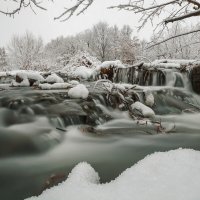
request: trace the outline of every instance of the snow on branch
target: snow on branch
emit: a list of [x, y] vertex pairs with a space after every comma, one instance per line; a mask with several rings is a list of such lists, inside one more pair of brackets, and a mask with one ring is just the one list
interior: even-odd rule
[[165, 2], [167, 3], [160, 4], [145, 8], [142, 6], [138, 6], [138, 4], [139, 2], [143, 2], [144, 1], [137, 1], [134, 3], [135, 2], [127, 4], [122, 4], [115, 6], [108, 7], [111, 9], [116, 8], [127, 10], [132, 11], [134, 11], [136, 13], [142, 12], [145, 11], [152, 10], [158, 8], [163, 8], [165, 6], [176, 3], [179, 3], [179, 0], [172, 0], [174, 1]]
[[166, 42], [172, 39], [183, 36], [198, 32], [200, 32], [200, 29], [195, 29], [197, 30], [194, 30], [187, 32], [175, 35], [170, 37], [166, 39], [156, 43], [152, 45], [147, 47], [146, 49], [149, 49], [161, 44]]
[[167, 18], [169, 19], [164, 20], [165, 24], [170, 23], [168, 22], [173, 22], [182, 20], [188, 18], [196, 16], [200, 16], [200, 9], [197, 10], [193, 12], [187, 13], [177, 17]]
[[157, 1], [155, 0], [149, 0], [151, 1], [143, 0], [131, 0], [127, 3], [109, 7], [110, 8], [117, 8], [120, 10], [132, 11], [137, 14], [141, 14], [140, 20], [141, 24], [140, 28], [139, 29], [143, 27], [148, 21], [153, 22], [155, 18], [162, 18], [162, 13], [166, 13], [168, 15], [158, 24], [163, 26], [168, 23], [178, 21], [188, 18], [198, 16], [200, 16], [200, 2], [196, 0], [173, 0], [162, 3], [157, 3]]
[[34, 6], [40, 9], [45, 10], [47, 9], [41, 6], [40, 5], [41, 2], [39, 2], [35, 0], [12, 0], [11, 2], [17, 3], [17, 7], [14, 9], [10, 11], [6, 11], [0, 10], [0, 13], [11, 16], [14, 16], [15, 14], [20, 12], [22, 8], [25, 8], [30, 7], [33, 12], [35, 13], [34, 9], [33, 8]]
[[62, 14], [57, 17], [54, 18], [54, 20], [60, 19], [64, 17], [64, 19], [60, 21], [64, 21], [68, 20], [70, 18], [76, 13], [77, 16], [83, 13], [85, 13], [83, 12], [89, 8], [87, 7], [90, 7], [94, 1], [95, 0], [77, 0], [76, 4], [73, 6], [69, 8], [66, 8], [66, 9]]

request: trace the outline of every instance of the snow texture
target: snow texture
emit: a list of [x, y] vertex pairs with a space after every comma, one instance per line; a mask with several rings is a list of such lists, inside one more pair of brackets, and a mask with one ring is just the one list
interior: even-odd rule
[[144, 66], [148, 68], [153, 68], [151, 67], [156, 68], [162, 68], [171, 69], [176, 68], [177, 69], [181, 68], [181, 67], [180, 63], [165, 63], [153, 62], [151, 63], [145, 63]]
[[18, 76], [22, 79], [24, 80], [25, 79], [32, 79], [40, 82], [43, 81], [44, 81], [43, 75], [42, 77], [38, 71], [27, 71], [23, 70], [25, 71], [20, 71], [16, 73], [16, 76]]
[[6, 77], [7, 75], [7, 73], [5, 72], [0, 72], [0, 77]]
[[72, 98], [79, 98], [86, 99], [88, 97], [89, 93], [88, 89], [84, 86], [86, 85], [80, 84], [76, 86], [75, 87], [70, 89], [68, 92], [69, 97]]
[[39, 88], [43, 90], [59, 89], [67, 89], [71, 87], [72, 85], [68, 83], [57, 83], [51, 84], [45, 83], [43, 84], [39, 84]]
[[94, 70], [90, 68], [83, 66], [81, 66], [75, 69], [77, 70], [74, 71], [74, 75], [77, 77], [84, 79], [86, 79], [86, 80], [90, 78], [92, 75]]
[[64, 83], [64, 80], [56, 74], [54, 73], [52, 73], [52, 74], [48, 76], [45, 80], [46, 82], [51, 83]]
[[140, 102], [136, 101], [138, 102], [133, 103], [131, 106], [132, 110], [136, 110], [140, 112], [144, 117], [154, 117], [155, 115], [154, 111], [152, 109], [145, 105]]
[[15, 82], [17, 81], [12, 81], [11, 86], [18, 87], [29, 87], [30, 85], [30, 83], [28, 79], [27, 78], [23, 79], [24, 80], [20, 83]]
[[183, 65], [192, 65], [200, 62], [198, 60], [194, 60], [180, 59], [175, 60], [173, 59], [162, 59], [160, 60], [155, 60], [154, 63], [177, 63]]
[[117, 68], [125, 68], [125, 67], [121, 62], [120, 60], [117, 60], [113, 61], [104, 61], [99, 67], [99, 69], [112, 67]]
[[78, 85], [79, 83], [80, 82], [76, 80], [72, 80], [68, 82], [70, 83], [69, 84], [73, 85], [74, 86]]
[[154, 103], [154, 98], [153, 94], [149, 91], [146, 91], [145, 94], [145, 104], [148, 106], [152, 107], [153, 106], [155, 102]]
[[200, 178], [200, 152], [198, 151], [186, 149], [179, 149], [166, 152], [161, 152], [155, 153], [146, 157], [135, 165], [125, 171], [117, 178], [109, 183], [103, 184], [99, 184], [99, 176], [89, 164], [83, 163], [78, 164], [72, 171], [67, 180], [57, 186], [54, 187], [45, 191], [38, 197], [32, 197], [26, 200], [30, 200], [89, 200], [149, 200], [200, 200], [200, 194], [199, 186]]

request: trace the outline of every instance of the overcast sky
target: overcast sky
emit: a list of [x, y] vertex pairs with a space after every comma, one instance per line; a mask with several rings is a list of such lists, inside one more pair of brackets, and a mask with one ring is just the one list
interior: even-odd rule
[[[83, 14], [77, 17], [75, 16], [66, 22], [54, 21], [54, 17], [59, 15], [63, 10], [63, 8], [68, 6], [72, 1], [60, 0], [55, 3], [50, 2], [45, 5], [48, 9], [48, 11], [44, 11], [36, 9], [37, 15], [36, 15], [28, 8], [22, 11], [13, 18], [4, 15], [0, 13], [0, 22], [1, 26], [0, 31], [0, 46], [6, 46], [9, 42], [13, 34], [22, 34], [26, 31], [31, 31], [36, 35], [40, 35], [44, 39], [45, 43], [59, 36], [64, 35], [62, 36], [72, 35], [92, 27], [96, 22], [103, 21], [107, 22], [111, 25], [117, 24], [120, 28], [125, 24], [129, 25], [135, 30], [135, 34], [137, 34], [136, 29], [138, 25], [138, 17], [133, 12], [121, 11], [110, 9], [106, 9], [106, 7], [116, 4], [116, 0], [96, 0], [94, 4]], [[152, 29], [151, 26], [147, 26], [144, 30], [139, 33], [139, 38], [149, 38], [152, 33]], [[5, 1], [0, 1], [0, 8], [8, 9], [12, 7], [6, 5]]]

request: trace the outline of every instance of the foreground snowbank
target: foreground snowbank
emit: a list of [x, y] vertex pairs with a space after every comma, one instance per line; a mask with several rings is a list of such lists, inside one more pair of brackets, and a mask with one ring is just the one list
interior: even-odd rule
[[75, 200], [125, 200], [166, 200], [200, 200], [200, 194], [199, 186], [200, 180], [200, 152], [198, 151], [182, 149], [180, 149], [162, 153], [155, 153], [145, 158], [141, 161], [124, 172], [112, 182], [105, 184], [99, 184], [99, 176], [89, 164], [85, 163], [80, 163], [74, 168], [66, 181], [57, 186], [43, 192], [43, 194], [38, 197], [29, 198], [29, 200], [68, 200], [66, 199]]

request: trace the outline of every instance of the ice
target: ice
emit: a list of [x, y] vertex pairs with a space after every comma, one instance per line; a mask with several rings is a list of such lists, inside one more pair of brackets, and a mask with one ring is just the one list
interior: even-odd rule
[[79, 98], [86, 99], [88, 97], [89, 93], [88, 89], [84, 86], [86, 85], [80, 84], [76, 86], [75, 87], [70, 89], [68, 92], [69, 97], [72, 98]]
[[130, 168], [126, 170], [117, 178], [109, 183], [103, 184], [99, 184], [99, 176], [89, 164], [83, 163], [78, 164], [71, 172], [67, 180], [57, 186], [54, 187], [43, 192], [40, 196], [28, 198], [27, 200], [86, 200], [148, 200], [199, 200], [200, 198], [199, 184], [200, 180], [200, 152], [198, 151], [186, 149], [171, 150], [173, 151], [155, 153], [146, 157]]

